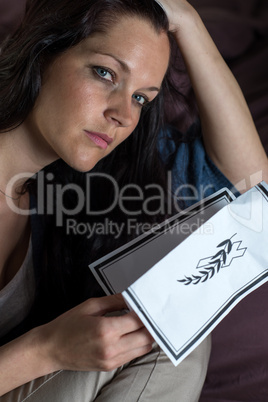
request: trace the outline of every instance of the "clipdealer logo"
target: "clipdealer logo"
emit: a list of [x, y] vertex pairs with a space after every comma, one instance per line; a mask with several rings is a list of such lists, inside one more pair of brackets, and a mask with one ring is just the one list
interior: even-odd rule
[[[171, 214], [181, 211], [180, 205], [180, 200], [188, 201], [192, 204], [203, 198], [212, 185], [202, 186], [198, 189], [191, 185], [181, 185], [174, 190], [172, 180], [172, 174], [169, 170], [167, 178], [167, 191], [165, 192], [161, 186], [157, 184], [150, 184], [142, 188], [135, 184], [129, 184], [121, 188], [113, 177], [107, 174], [101, 173], [90, 173], [86, 174], [86, 183], [84, 187], [80, 187], [77, 183], [59, 184], [53, 183], [55, 176], [51, 173], [46, 173], [42, 171], [35, 175], [28, 172], [14, 176], [9, 182], [6, 188], [6, 193], [12, 193], [12, 189], [27, 178], [34, 178], [37, 182], [37, 205], [30, 209], [22, 209], [11, 199], [7, 199], [8, 205], [15, 213], [25, 215], [37, 214], [56, 215], [56, 225], [62, 228], [66, 217], [74, 217], [82, 211], [91, 216], [104, 216], [111, 212], [117, 205], [126, 216], [131, 217], [139, 216], [143, 213], [149, 216]], [[106, 209], [94, 211], [91, 202], [91, 180], [97, 177], [109, 182], [113, 187], [114, 197], [111, 203]], [[70, 190], [75, 194], [77, 201], [71, 209], [67, 204], [66, 206], [65, 197]], [[137, 202], [140, 207], [136, 210], [129, 210], [127, 207], [129, 201]], [[149, 208], [158, 201], [158, 206], [156, 210]], [[153, 190], [154, 195], [146, 196], [146, 190], [150, 191]], [[131, 189], [131, 196], [128, 194]], [[75, 223], [70, 222], [70, 225]], [[120, 231], [120, 229], [115, 230]]]
[[[103, 236], [108, 235], [113, 236], [114, 239], [118, 239], [123, 234], [139, 236], [139, 235], [150, 232], [156, 234], [163, 233], [162, 224], [145, 222], [140, 222], [136, 219], [128, 219], [124, 222], [120, 224], [109, 219], [105, 218], [103, 222], [87, 223], [89, 222], [79, 222], [72, 218], [66, 220], [66, 231], [67, 235], [84, 236], [88, 239], [92, 238], [94, 235]], [[168, 231], [170, 234], [187, 236], [191, 235], [204, 234], [210, 235], [214, 232], [212, 223], [199, 219], [198, 220], [190, 224], [186, 222], [179, 225], [174, 225], [171, 223], [162, 222], [165, 226], [165, 231]]]

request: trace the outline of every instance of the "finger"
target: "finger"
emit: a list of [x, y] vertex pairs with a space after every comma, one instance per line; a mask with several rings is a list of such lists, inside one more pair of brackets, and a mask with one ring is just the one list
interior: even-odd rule
[[119, 311], [127, 308], [127, 306], [121, 294], [115, 294], [117, 295], [106, 296], [98, 298], [93, 298], [88, 300], [82, 304], [82, 310], [87, 314], [95, 316], [104, 315], [109, 312], [115, 311]]
[[109, 326], [114, 332], [118, 337], [134, 332], [142, 328], [144, 328], [144, 325], [135, 312], [132, 311], [120, 316], [114, 317], [106, 317], [109, 322]]
[[121, 349], [119, 352], [122, 353], [127, 350], [131, 351], [132, 350], [146, 346], [151, 345], [154, 341], [154, 339], [147, 329], [144, 327], [134, 332], [127, 334], [120, 338], [119, 345]]

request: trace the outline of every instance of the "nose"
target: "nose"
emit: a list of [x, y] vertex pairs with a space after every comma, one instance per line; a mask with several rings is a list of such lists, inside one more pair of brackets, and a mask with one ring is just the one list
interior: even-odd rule
[[134, 116], [133, 115], [133, 109], [132, 96], [121, 91], [111, 95], [109, 104], [104, 112], [106, 119], [114, 123], [119, 126], [124, 127], [130, 127], [133, 123]]

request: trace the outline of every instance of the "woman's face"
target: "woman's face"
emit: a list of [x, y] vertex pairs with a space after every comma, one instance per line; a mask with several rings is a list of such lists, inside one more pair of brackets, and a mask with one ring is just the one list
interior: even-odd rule
[[138, 123], [141, 111], [145, 104], [153, 100], [157, 95], [168, 66], [170, 51], [168, 36], [164, 33], [158, 34], [147, 22], [136, 18], [124, 17], [106, 33], [96, 33], [62, 55], [53, 62], [44, 74], [42, 87], [34, 108], [25, 122], [28, 131], [35, 136], [35, 142], [41, 157], [49, 163], [56, 159], [61, 158], [72, 167], [81, 171], [88, 171], [102, 158], [108, 154], [131, 134]]

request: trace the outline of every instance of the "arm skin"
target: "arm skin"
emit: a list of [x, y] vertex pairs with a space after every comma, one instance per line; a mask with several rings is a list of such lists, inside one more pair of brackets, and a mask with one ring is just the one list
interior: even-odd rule
[[244, 97], [238, 84], [216, 47], [198, 14], [186, 0], [161, 0], [162, 5], [168, 15], [171, 29], [183, 56], [194, 90], [199, 110], [205, 147], [208, 154], [216, 165], [235, 186], [241, 191], [245, 190], [255, 185], [262, 180], [268, 181], [268, 161]]
[[21, 385], [31, 380], [59, 370], [100, 371], [110, 371], [150, 351], [152, 347], [153, 339], [135, 314], [131, 313], [120, 316], [105, 317], [104, 314], [127, 308], [120, 294], [96, 299], [90, 299], [45, 325], [38, 327], [0, 348], [0, 396]]

